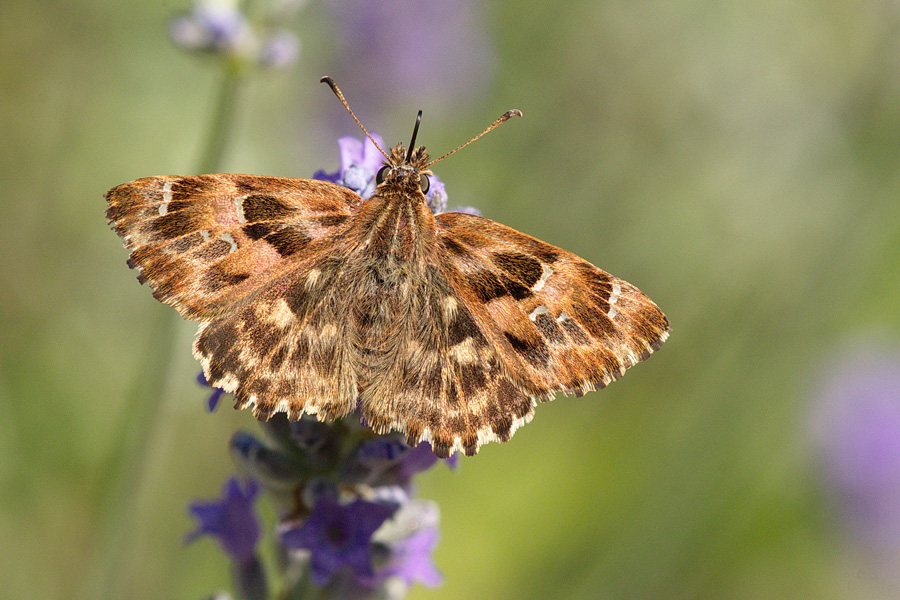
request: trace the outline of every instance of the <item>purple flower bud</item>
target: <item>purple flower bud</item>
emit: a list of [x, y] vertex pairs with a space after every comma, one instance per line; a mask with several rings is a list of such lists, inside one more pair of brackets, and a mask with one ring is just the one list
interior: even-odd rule
[[352, 484], [364, 484], [370, 486], [397, 486], [408, 488], [413, 476], [428, 469], [440, 460], [433, 452], [431, 445], [426, 442], [419, 443], [415, 448], [411, 448], [400, 437], [382, 436], [362, 443], [344, 465], [341, 474], [342, 480]]
[[332, 480], [321, 477], [314, 477], [307, 482], [303, 489], [302, 498], [305, 507], [310, 510], [315, 507], [319, 500], [323, 498], [327, 498], [336, 502], [339, 500], [339, 490], [336, 483]]
[[238, 431], [231, 438], [231, 454], [235, 461], [247, 472], [262, 483], [269, 491], [288, 491], [293, 489], [302, 478], [304, 474], [297, 462], [287, 455], [279, 451], [268, 447], [254, 436], [246, 432]]
[[[212, 388], [213, 391], [210, 394], [207, 400], [207, 407], [209, 412], [214, 412], [218, 405], [222, 396], [226, 393], [221, 388]], [[203, 372], [200, 372], [197, 377], [197, 381], [201, 386], [208, 387], [212, 387], [207, 381]]]

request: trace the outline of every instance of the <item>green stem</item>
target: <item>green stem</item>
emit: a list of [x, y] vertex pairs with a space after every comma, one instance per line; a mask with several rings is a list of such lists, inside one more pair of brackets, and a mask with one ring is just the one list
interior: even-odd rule
[[226, 67], [223, 79], [220, 87], [212, 121], [206, 140], [206, 145], [199, 163], [198, 173], [215, 173], [222, 169], [224, 155], [230, 141], [233, 131], [233, 119], [243, 79], [240, 73], [240, 67], [229, 63]]
[[[181, 320], [175, 311], [166, 309], [154, 312], [141, 362], [143, 369], [133, 383], [128, 398], [127, 416], [113, 456], [119, 459], [110, 467], [111, 475], [103, 505], [103, 515], [93, 557], [76, 596], [85, 600], [127, 597], [146, 537], [152, 500], [168, 454], [172, 434], [175, 401], [187, 375], [179, 366], [181, 354], [177, 349], [188, 343], [179, 324]], [[228, 64], [225, 69], [204, 151], [199, 164], [199, 173], [213, 173], [222, 169], [222, 161], [233, 131], [233, 119], [242, 77], [235, 65]]]

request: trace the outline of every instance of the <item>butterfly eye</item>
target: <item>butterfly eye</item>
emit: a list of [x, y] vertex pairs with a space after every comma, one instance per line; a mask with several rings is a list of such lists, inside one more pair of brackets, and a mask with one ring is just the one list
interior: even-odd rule
[[421, 190], [423, 194], [426, 194], [430, 188], [430, 181], [427, 175], [420, 174], [419, 181]]
[[388, 173], [392, 168], [389, 166], [385, 165], [377, 172], [376, 177], [376, 184], [379, 185], [383, 183]]

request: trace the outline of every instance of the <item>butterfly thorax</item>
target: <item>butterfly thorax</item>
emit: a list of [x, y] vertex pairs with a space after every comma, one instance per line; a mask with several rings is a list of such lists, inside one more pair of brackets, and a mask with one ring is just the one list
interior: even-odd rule
[[420, 329], [427, 312], [426, 307], [432, 295], [445, 292], [435, 288], [434, 278], [438, 247], [435, 218], [429, 207], [421, 188], [420, 177], [431, 173], [423, 167], [427, 158], [422, 147], [414, 151], [410, 163], [404, 160], [402, 147], [393, 148], [393, 160], [385, 163], [375, 194], [364, 202], [347, 231], [345, 240], [349, 245], [338, 285], [341, 296], [353, 299], [345, 333], [349, 345], [347, 357], [356, 373], [357, 384], [362, 392], [381, 373], [388, 372], [414, 330]]
[[348, 231], [347, 238], [360, 255], [368, 258], [393, 264], [421, 260], [435, 249], [435, 220], [422, 190], [421, 178], [432, 174], [423, 166], [428, 162], [424, 147], [419, 147], [413, 152], [410, 160], [406, 162], [403, 147], [399, 145], [392, 149], [392, 159], [385, 162], [379, 173], [379, 179], [375, 194], [364, 202]]

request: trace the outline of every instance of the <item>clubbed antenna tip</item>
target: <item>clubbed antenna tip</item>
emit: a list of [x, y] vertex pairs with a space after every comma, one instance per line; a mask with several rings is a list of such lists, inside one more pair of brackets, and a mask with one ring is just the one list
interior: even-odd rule
[[425, 167], [427, 168], [469, 145], [490, 131], [494, 129], [513, 117], [519, 117], [523, 116], [522, 112], [517, 109], [513, 109], [506, 112], [498, 118], [483, 131], [472, 139], [440, 157], [428, 163]]

